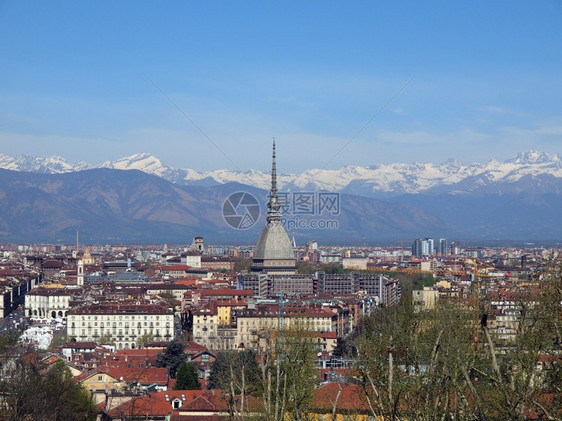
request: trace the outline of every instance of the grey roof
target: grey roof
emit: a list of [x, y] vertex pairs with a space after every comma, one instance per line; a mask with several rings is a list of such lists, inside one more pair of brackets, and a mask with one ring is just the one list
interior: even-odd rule
[[280, 222], [270, 222], [264, 228], [257, 243], [253, 258], [256, 259], [295, 259], [291, 242], [286, 231]]
[[267, 223], [261, 234], [255, 249], [253, 257], [254, 260], [277, 260], [286, 259], [295, 260], [294, 254], [291, 242], [286, 231], [281, 222], [281, 210], [277, 195], [275, 140], [273, 143], [272, 166], [272, 183], [267, 215]]

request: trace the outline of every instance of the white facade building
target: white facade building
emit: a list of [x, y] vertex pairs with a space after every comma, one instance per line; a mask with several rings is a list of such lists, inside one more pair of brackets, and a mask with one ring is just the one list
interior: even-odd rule
[[29, 317], [47, 317], [51, 318], [60, 317], [66, 317], [70, 307], [69, 303], [72, 298], [72, 294], [70, 290], [57, 288], [46, 288], [40, 287], [28, 292], [25, 296], [25, 315]]
[[71, 309], [68, 313], [67, 328], [69, 337], [74, 338], [78, 341], [92, 341], [97, 342], [101, 336], [110, 336], [115, 343], [117, 349], [128, 349], [135, 348], [138, 339], [145, 335], [153, 334], [155, 341], [171, 341], [174, 337], [174, 318], [172, 310], [163, 305], [154, 304], [114, 303], [98, 304], [92, 304]]
[[201, 268], [201, 253], [196, 251], [189, 251], [187, 252], [182, 254], [181, 257], [181, 263], [189, 266], [193, 268]]

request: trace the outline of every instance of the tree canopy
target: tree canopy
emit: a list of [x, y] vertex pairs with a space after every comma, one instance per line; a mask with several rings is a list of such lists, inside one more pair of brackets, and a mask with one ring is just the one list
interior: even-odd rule
[[209, 380], [210, 388], [217, 389], [229, 390], [231, 381], [240, 383], [243, 371], [245, 377], [246, 387], [251, 392], [255, 392], [259, 386], [260, 374], [255, 352], [248, 350], [240, 352], [230, 351], [222, 351], [218, 353], [214, 362], [211, 368]]
[[188, 362], [184, 360], [180, 365], [176, 373], [176, 382], [174, 386], [174, 390], [197, 390], [201, 388], [199, 381], [197, 370], [195, 366], [192, 362]]
[[160, 353], [157, 355], [156, 366], [159, 367], [167, 367], [170, 377], [174, 378], [177, 370], [181, 364], [187, 357], [185, 353], [185, 347], [183, 343], [179, 341], [174, 340], [168, 344], [166, 349], [164, 353]]
[[95, 420], [98, 412], [89, 391], [73, 381], [70, 371], [63, 361], [59, 360], [43, 374], [42, 368], [32, 362], [27, 358], [18, 360], [10, 377], [5, 379], [0, 385], [0, 418], [7, 420], [21, 420], [25, 419], [40, 420]]

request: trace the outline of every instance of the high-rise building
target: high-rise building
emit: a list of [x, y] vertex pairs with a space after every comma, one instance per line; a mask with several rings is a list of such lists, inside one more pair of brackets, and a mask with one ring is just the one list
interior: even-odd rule
[[423, 240], [420, 238], [415, 240], [414, 241], [412, 247], [412, 256], [416, 258], [421, 258], [423, 254], [422, 249], [422, 244]]
[[439, 241], [438, 250], [438, 254], [442, 256], [447, 256], [448, 254], [448, 244], [447, 239], [443, 238], [440, 238]]
[[452, 243], [451, 241], [450, 250], [452, 255], [458, 255], [460, 250], [459, 249], [459, 244], [457, 241], [453, 241]]
[[415, 257], [420, 258], [424, 256], [433, 255], [435, 251], [434, 242], [433, 238], [427, 238], [421, 239], [421, 238], [415, 240], [412, 246], [412, 256]]
[[433, 238], [425, 238], [424, 241], [424, 255], [434, 255], [435, 253], [435, 247]]

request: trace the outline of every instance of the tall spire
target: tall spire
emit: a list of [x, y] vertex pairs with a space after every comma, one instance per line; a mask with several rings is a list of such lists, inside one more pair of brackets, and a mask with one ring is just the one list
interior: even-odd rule
[[273, 140], [272, 169], [270, 197], [268, 205], [267, 222], [281, 221], [281, 216], [280, 205], [278, 201], [277, 180], [276, 164], [276, 160], [275, 137]]
[[276, 163], [276, 155], [275, 138], [273, 138], [273, 144], [272, 165], [272, 181], [271, 194], [277, 196], [277, 184]]

